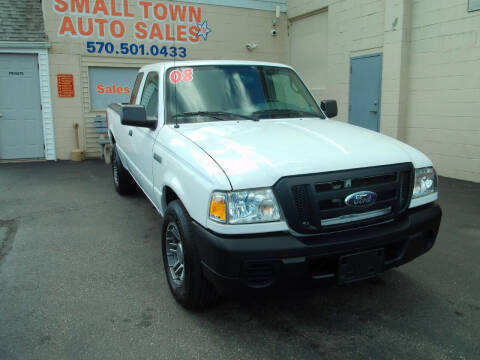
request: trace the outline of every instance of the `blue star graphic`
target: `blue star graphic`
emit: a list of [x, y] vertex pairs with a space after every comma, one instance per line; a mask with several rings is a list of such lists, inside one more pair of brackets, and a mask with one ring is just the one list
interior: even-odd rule
[[204, 40], [207, 40], [208, 35], [212, 30], [208, 27], [207, 20], [205, 20], [201, 23], [197, 23], [197, 25], [199, 29], [196, 36], [203, 37]]

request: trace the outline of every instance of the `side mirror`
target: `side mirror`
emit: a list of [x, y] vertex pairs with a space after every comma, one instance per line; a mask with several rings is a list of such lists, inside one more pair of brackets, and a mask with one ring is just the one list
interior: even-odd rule
[[122, 105], [121, 120], [121, 125], [128, 125], [138, 127], [144, 127], [154, 129], [157, 125], [157, 120], [147, 119], [146, 110], [143, 105], [132, 105]]
[[337, 116], [338, 112], [337, 104], [336, 100], [322, 100], [320, 105], [321, 109], [325, 114], [328, 118], [332, 118]]

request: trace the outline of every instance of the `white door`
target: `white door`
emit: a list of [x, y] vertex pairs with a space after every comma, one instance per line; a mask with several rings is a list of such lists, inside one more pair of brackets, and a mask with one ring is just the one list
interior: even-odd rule
[[11, 54], [0, 54], [0, 159], [27, 159], [44, 157], [44, 144], [38, 68], [37, 55]]

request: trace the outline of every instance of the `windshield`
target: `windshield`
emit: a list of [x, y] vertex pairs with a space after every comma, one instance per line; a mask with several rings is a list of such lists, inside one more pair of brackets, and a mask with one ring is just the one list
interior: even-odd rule
[[190, 123], [210, 121], [235, 120], [258, 120], [268, 118], [324, 117], [315, 101], [295, 72], [287, 68], [264, 66], [235, 66], [220, 65], [214, 66], [177, 67], [168, 70], [166, 81], [167, 111], [167, 123]]

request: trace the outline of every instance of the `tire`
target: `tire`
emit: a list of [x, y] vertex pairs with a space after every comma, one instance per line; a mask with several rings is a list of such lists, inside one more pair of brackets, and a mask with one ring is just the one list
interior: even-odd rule
[[[192, 230], [192, 221], [183, 205], [178, 199], [169, 203], [165, 215], [162, 227], [162, 248], [164, 268], [170, 290], [177, 302], [187, 309], [201, 309], [215, 304], [218, 298], [217, 293], [212, 284], [204, 277]], [[181, 271], [179, 269], [183, 267]]]
[[117, 192], [122, 195], [130, 195], [136, 191], [136, 186], [135, 182], [130, 174], [124, 167], [121, 161], [117, 151], [116, 144], [114, 144], [112, 150], [111, 158], [112, 170], [112, 176], [114, 185]]

